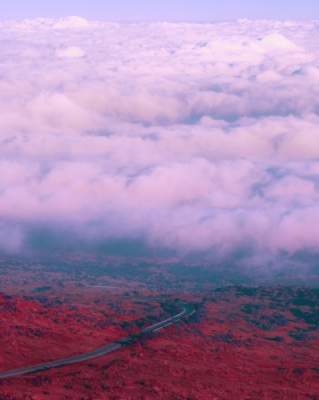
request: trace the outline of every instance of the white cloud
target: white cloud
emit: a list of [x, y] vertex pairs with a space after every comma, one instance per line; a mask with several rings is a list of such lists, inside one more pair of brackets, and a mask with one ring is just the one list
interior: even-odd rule
[[319, 145], [319, 86], [315, 84], [319, 76], [319, 32], [316, 22], [244, 21], [214, 24], [122, 24], [89, 22], [76, 16], [61, 20], [45, 19], [1, 23], [0, 136], [0, 242], [4, 248], [6, 240], [5, 230], [10, 227], [16, 239], [7, 243], [6, 248], [20, 247], [30, 228], [39, 224], [72, 226], [85, 237], [140, 237], [153, 244], [173, 247], [184, 251], [218, 249], [224, 251], [249, 243], [259, 249], [296, 251], [300, 248], [318, 248]]
[[69, 46], [71, 47], [61, 48], [56, 50], [56, 55], [60, 58], [81, 58], [85, 56], [85, 52], [80, 47], [74, 46]]
[[266, 51], [273, 50], [278, 50], [282, 51], [286, 50], [290, 51], [294, 51], [298, 50], [298, 46], [295, 45], [292, 41], [288, 39], [284, 36], [278, 33], [272, 33], [262, 38], [261, 43], [261, 44], [265, 49]]
[[89, 21], [82, 17], [76, 16], [71, 16], [69, 17], [63, 18], [55, 22], [53, 26], [56, 29], [79, 29], [88, 28], [90, 25]]

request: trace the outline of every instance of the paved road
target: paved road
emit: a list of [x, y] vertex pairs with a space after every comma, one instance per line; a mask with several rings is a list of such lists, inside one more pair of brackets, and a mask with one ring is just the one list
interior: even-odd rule
[[140, 340], [151, 334], [155, 333], [162, 329], [178, 322], [184, 318], [188, 317], [196, 311], [189, 305], [184, 305], [183, 311], [165, 320], [161, 321], [143, 329], [140, 333], [120, 339], [93, 351], [70, 357], [26, 367], [0, 373], [0, 379], [22, 376], [21, 375], [34, 373], [50, 369], [78, 363], [106, 355], [130, 344]]

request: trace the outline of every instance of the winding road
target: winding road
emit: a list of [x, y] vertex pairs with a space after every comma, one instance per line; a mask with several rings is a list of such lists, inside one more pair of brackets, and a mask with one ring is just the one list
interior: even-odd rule
[[4, 372], [0, 372], [0, 379], [11, 378], [55, 368], [61, 367], [78, 363], [103, 356], [127, 346], [161, 330], [162, 329], [178, 322], [183, 319], [192, 315], [195, 311], [191, 305], [185, 305], [181, 312], [169, 318], [154, 324], [140, 331], [140, 333], [123, 338], [99, 348], [93, 351], [73, 356], [44, 363], [12, 370]]

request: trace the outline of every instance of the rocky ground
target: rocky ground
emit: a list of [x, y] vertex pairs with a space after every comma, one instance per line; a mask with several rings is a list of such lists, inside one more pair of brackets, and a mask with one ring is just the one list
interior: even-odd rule
[[24, 286], [18, 278], [14, 286], [8, 273], [2, 283], [0, 299], [0, 371], [6, 370], [88, 351], [140, 329], [169, 315], [177, 298], [194, 304], [198, 311], [190, 320], [160, 331], [158, 335], [104, 357], [84, 363], [27, 376], [0, 381], [0, 400], [67, 400], [142, 400], [155, 399], [176, 400], [281, 399], [294, 400], [305, 399], [314, 400], [319, 399], [319, 290], [315, 288], [290, 286], [234, 286], [218, 288], [205, 288], [201, 292], [171, 290], [164, 293], [149, 289], [142, 282], [119, 280], [105, 276], [102, 280], [105, 285], [97, 285], [93, 278], [89, 285], [78, 278], [74, 280], [58, 273], [49, 280], [41, 280], [39, 270], [33, 281], [26, 271], [23, 278]]

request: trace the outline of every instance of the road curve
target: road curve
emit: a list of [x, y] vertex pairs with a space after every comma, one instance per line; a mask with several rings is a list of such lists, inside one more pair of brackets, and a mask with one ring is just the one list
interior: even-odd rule
[[56, 368], [74, 364], [92, 359], [106, 355], [130, 344], [136, 342], [149, 335], [155, 333], [168, 326], [176, 323], [183, 319], [191, 315], [196, 311], [189, 305], [184, 305], [183, 311], [167, 319], [154, 324], [140, 331], [140, 333], [123, 338], [92, 351], [62, 359], [52, 361], [31, 366], [25, 367], [3, 372], [0, 372], [0, 379], [10, 378], [38, 372], [54, 368]]

